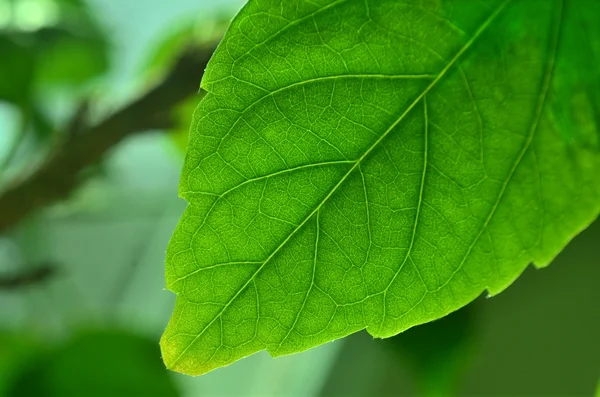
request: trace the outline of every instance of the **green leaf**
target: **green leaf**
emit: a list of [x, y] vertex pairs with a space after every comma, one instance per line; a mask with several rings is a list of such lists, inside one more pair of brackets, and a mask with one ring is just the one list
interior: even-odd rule
[[39, 343], [26, 335], [22, 334], [17, 335], [0, 331], [0, 350], [2, 353], [0, 356], [0, 396], [6, 396], [8, 391], [20, 372], [34, 361], [37, 355], [44, 351], [44, 347]]
[[473, 346], [477, 336], [477, 309], [476, 304], [473, 303], [443, 318], [409, 330], [397, 336], [383, 340], [384, 348], [393, 354], [398, 361], [405, 361], [413, 376], [422, 395], [427, 397], [442, 396], [446, 397], [458, 395], [459, 387], [471, 363]]
[[50, 353], [38, 358], [36, 362], [20, 373], [11, 386], [8, 396], [96, 396], [100, 397], [111, 396], [156, 396], [175, 397], [179, 394], [172, 380], [160, 362], [158, 347], [148, 339], [135, 335], [114, 331], [100, 331], [96, 330], [81, 333]]
[[16, 39], [11, 35], [0, 30], [0, 53], [3, 59], [0, 63], [0, 100], [11, 102], [21, 106], [28, 102], [30, 98], [32, 89], [32, 81], [35, 71], [35, 57], [31, 53], [27, 45]]
[[600, 3], [583, 0], [470, 1], [326, 0], [250, 1], [237, 16], [208, 67], [201, 86], [208, 92], [197, 110], [180, 184], [180, 195], [190, 203], [170, 242], [167, 254], [167, 287], [178, 295], [175, 311], [161, 342], [164, 361], [171, 370], [199, 375], [264, 349], [274, 356], [299, 352], [364, 329], [376, 337], [390, 337], [416, 325], [440, 318], [472, 301], [485, 290], [494, 295], [508, 286], [532, 261], [538, 268], [547, 265], [570, 239], [592, 222], [600, 210], [599, 78], [600, 36]]
[[[47, 29], [45, 33], [47, 37], [43, 46], [39, 51], [38, 69], [36, 78], [39, 84], [78, 87], [90, 80], [101, 75], [107, 71], [109, 66], [108, 51], [109, 47], [104, 37], [100, 36], [78, 36], [66, 31]], [[44, 37], [41, 32], [37, 32], [43, 43]]]

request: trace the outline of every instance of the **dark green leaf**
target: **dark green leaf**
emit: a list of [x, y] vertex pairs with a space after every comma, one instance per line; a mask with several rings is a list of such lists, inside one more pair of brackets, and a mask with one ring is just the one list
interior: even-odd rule
[[9, 396], [43, 396], [47, 397], [82, 396], [90, 397], [125, 396], [158, 396], [162, 397], [177, 396], [178, 392], [161, 362], [158, 348], [152, 341], [134, 335], [111, 331], [94, 331], [80, 334], [55, 351], [39, 360], [17, 379], [9, 392]]
[[32, 88], [32, 82], [35, 71], [35, 57], [31, 52], [27, 44], [15, 39], [12, 35], [6, 34], [0, 31], [0, 52], [1, 56], [0, 67], [0, 100], [11, 102], [21, 106], [31, 99]]
[[411, 329], [397, 336], [387, 339], [382, 342], [389, 352], [394, 353], [397, 360], [406, 362], [414, 375], [423, 396], [430, 397], [448, 397], [456, 394], [463, 376], [466, 372], [471, 356], [471, 348], [474, 343], [477, 334], [475, 326], [476, 307], [473, 303], [441, 319]]
[[5, 396], [7, 392], [18, 377], [20, 372], [30, 364], [43, 350], [41, 346], [31, 338], [21, 335], [16, 335], [3, 332], [0, 336], [0, 396]]

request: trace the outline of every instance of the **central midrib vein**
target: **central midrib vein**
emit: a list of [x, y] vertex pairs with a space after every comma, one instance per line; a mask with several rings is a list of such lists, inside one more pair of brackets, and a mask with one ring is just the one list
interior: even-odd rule
[[511, 0], [505, 0], [485, 21], [466, 44], [461, 48], [447, 65], [442, 70], [430, 84], [407, 108], [387, 130], [370, 146], [360, 158], [355, 161], [353, 165], [333, 188], [329, 192], [325, 197], [288, 236], [264, 261], [239, 290], [227, 303], [221, 310], [198, 334], [179, 355], [172, 365], [174, 367], [190, 348], [214, 323], [246, 288], [269, 262], [308, 221], [314, 216], [333, 195], [345, 181], [357, 168], [361, 163], [395, 128], [419, 102], [439, 81], [451, 68], [458, 60], [473, 44], [489, 26], [493, 21], [503, 10]]

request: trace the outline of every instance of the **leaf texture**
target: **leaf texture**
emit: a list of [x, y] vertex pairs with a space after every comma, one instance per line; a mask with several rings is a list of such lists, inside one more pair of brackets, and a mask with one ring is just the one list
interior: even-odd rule
[[179, 193], [189, 204], [168, 246], [166, 271], [167, 287], [178, 295], [175, 310], [161, 342], [164, 361], [173, 370], [197, 376], [264, 349], [274, 356], [296, 353], [364, 329], [376, 337], [389, 337], [457, 310], [486, 290], [495, 295], [509, 285], [529, 263], [544, 267], [579, 232], [594, 220], [600, 210], [599, 78], [600, 34], [600, 3], [584, 0], [456, 1], [346, 0], [251, 0], [238, 14], [207, 68], [201, 87], [208, 93], [196, 111]]

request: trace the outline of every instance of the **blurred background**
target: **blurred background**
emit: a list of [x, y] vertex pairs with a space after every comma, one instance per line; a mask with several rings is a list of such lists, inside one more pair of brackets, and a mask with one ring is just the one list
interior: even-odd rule
[[446, 318], [382, 341], [360, 333], [304, 353], [275, 360], [263, 352], [198, 378], [185, 377], [165, 370], [157, 343], [173, 309], [175, 295], [164, 290], [164, 256], [167, 242], [186, 204], [176, 194], [192, 111], [201, 97], [198, 87], [207, 60], [235, 12], [244, 4], [237, 0], [0, 0], [0, 396], [497, 396], [600, 396], [600, 221], [578, 236], [547, 270], [528, 269], [508, 290], [493, 298], [484, 297]]

